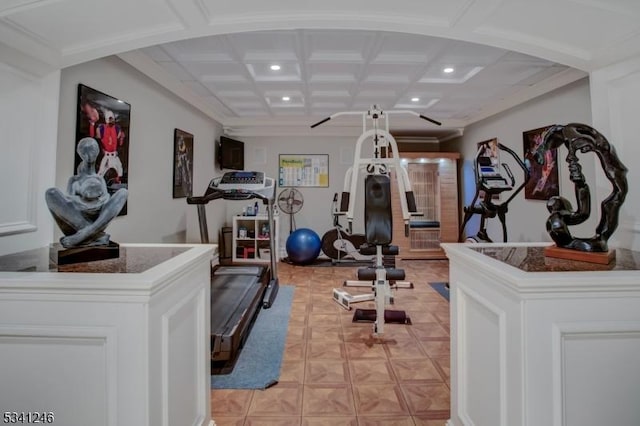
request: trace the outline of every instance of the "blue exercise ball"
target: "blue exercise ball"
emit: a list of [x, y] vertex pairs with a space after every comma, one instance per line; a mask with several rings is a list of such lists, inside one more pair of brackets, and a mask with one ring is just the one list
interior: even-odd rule
[[321, 250], [321, 240], [317, 233], [310, 229], [306, 228], [299, 228], [288, 236], [286, 243], [286, 250], [289, 258], [293, 263], [300, 264], [306, 264], [315, 260], [318, 256]]

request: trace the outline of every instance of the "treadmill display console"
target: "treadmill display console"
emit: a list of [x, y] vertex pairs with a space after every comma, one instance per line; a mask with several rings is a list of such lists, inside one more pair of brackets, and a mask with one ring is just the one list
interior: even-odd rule
[[265, 188], [265, 178], [263, 172], [249, 171], [235, 171], [233, 172], [228, 172], [224, 174], [217, 185], [217, 188], [221, 190], [244, 191], [253, 191], [263, 189]]

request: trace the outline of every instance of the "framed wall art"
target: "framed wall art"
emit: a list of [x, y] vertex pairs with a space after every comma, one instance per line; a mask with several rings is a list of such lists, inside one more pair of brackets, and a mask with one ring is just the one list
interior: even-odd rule
[[317, 154], [313, 155], [305, 154], [279, 154], [279, 187], [329, 187], [329, 154]]
[[181, 198], [193, 195], [193, 135], [177, 128], [174, 131], [174, 145], [173, 168], [173, 198]]
[[544, 156], [544, 164], [539, 164], [535, 157], [535, 151], [542, 142], [543, 134], [551, 125], [523, 132], [523, 141], [524, 161], [530, 173], [530, 178], [525, 187], [525, 199], [543, 200], [547, 200], [553, 196], [559, 196], [559, 175], [557, 161], [558, 154], [556, 149], [545, 151]]
[[[82, 138], [89, 137], [96, 139], [101, 149], [96, 162], [96, 172], [104, 177], [110, 195], [120, 188], [128, 188], [129, 144], [131, 105], [126, 102], [79, 83], [78, 88], [76, 135], [75, 147]], [[82, 160], [76, 152], [74, 164], [74, 173]], [[128, 212], [126, 204], [119, 215], [124, 215]]]

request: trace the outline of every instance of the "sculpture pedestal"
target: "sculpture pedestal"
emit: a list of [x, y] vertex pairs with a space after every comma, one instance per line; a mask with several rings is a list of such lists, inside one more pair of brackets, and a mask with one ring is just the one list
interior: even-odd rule
[[0, 403], [4, 409], [17, 412], [38, 410], [54, 412], [56, 424], [71, 426], [99, 425], [104, 426], [127, 425], [143, 426], [172, 425], [211, 426], [210, 387], [210, 279], [212, 257], [215, 246], [187, 245], [122, 244], [120, 258], [58, 266], [50, 262], [50, 247], [0, 257]]
[[605, 265], [544, 257], [544, 244], [442, 244], [450, 260], [451, 364], [450, 368], [451, 416], [447, 426], [489, 426], [538, 425], [569, 426], [640, 425], [640, 406], [637, 398], [640, 380], [640, 371], [637, 367], [640, 348], [640, 253], [617, 249], [615, 262]]
[[545, 247], [544, 252], [545, 256], [563, 259], [580, 261], [607, 265], [615, 259], [615, 250], [610, 250], [607, 252], [587, 252], [557, 247], [556, 245]]
[[57, 244], [52, 244], [50, 251], [52, 261], [59, 265], [66, 265], [70, 264], [95, 261], [118, 258], [120, 254], [120, 245], [110, 240], [108, 246], [93, 246], [65, 248]]

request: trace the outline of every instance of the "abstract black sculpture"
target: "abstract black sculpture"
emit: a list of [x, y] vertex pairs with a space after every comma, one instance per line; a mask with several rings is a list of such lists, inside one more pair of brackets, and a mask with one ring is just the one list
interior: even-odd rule
[[[588, 125], [575, 123], [564, 125], [555, 125], [548, 129], [543, 136], [543, 141], [536, 153], [536, 159], [541, 165], [544, 161], [544, 151], [564, 145], [569, 150], [565, 161], [569, 164], [570, 180], [574, 183], [577, 206], [575, 211], [567, 199], [555, 195], [547, 201], [547, 209], [551, 214], [547, 220], [546, 228], [557, 247], [587, 252], [607, 252], [609, 239], [617, 227], [620, 208], [625, 199], [628, 190], [626, 177], [627, 169], [618, 158], [614, 149], [603, 135]], [[601, 216], [593, 238], [575, 238], [569, 230], [569, 226], [580, 224], [589, 218], [591, 210], [590, 191], [576, 154], [579, 150], [581, 153], [594, 152], [598, 157], [604, 173], [613, 186], [612, 192], [601, 202]]]
[[56, 222], [65, 236], [61, 238], [60, 242], [64, 248], [95, 247], [106, 247], [110, 245], [110, 236], [104, 232], [111, 220], [117, 216], [127, 200], [127, 190], [123, 188], [110, 195], [103, 177], [96, 173], [96, 160], [100, 150], [99, 146], [96, 140], [92, 138], [84, 138], [77, 144], [77, 152], [82, 160], [77, 169], [77, 174], [69, 178], [66, 194], [56, 188], [51, 188], [46, 191], [45, 197], [47, 205]]

